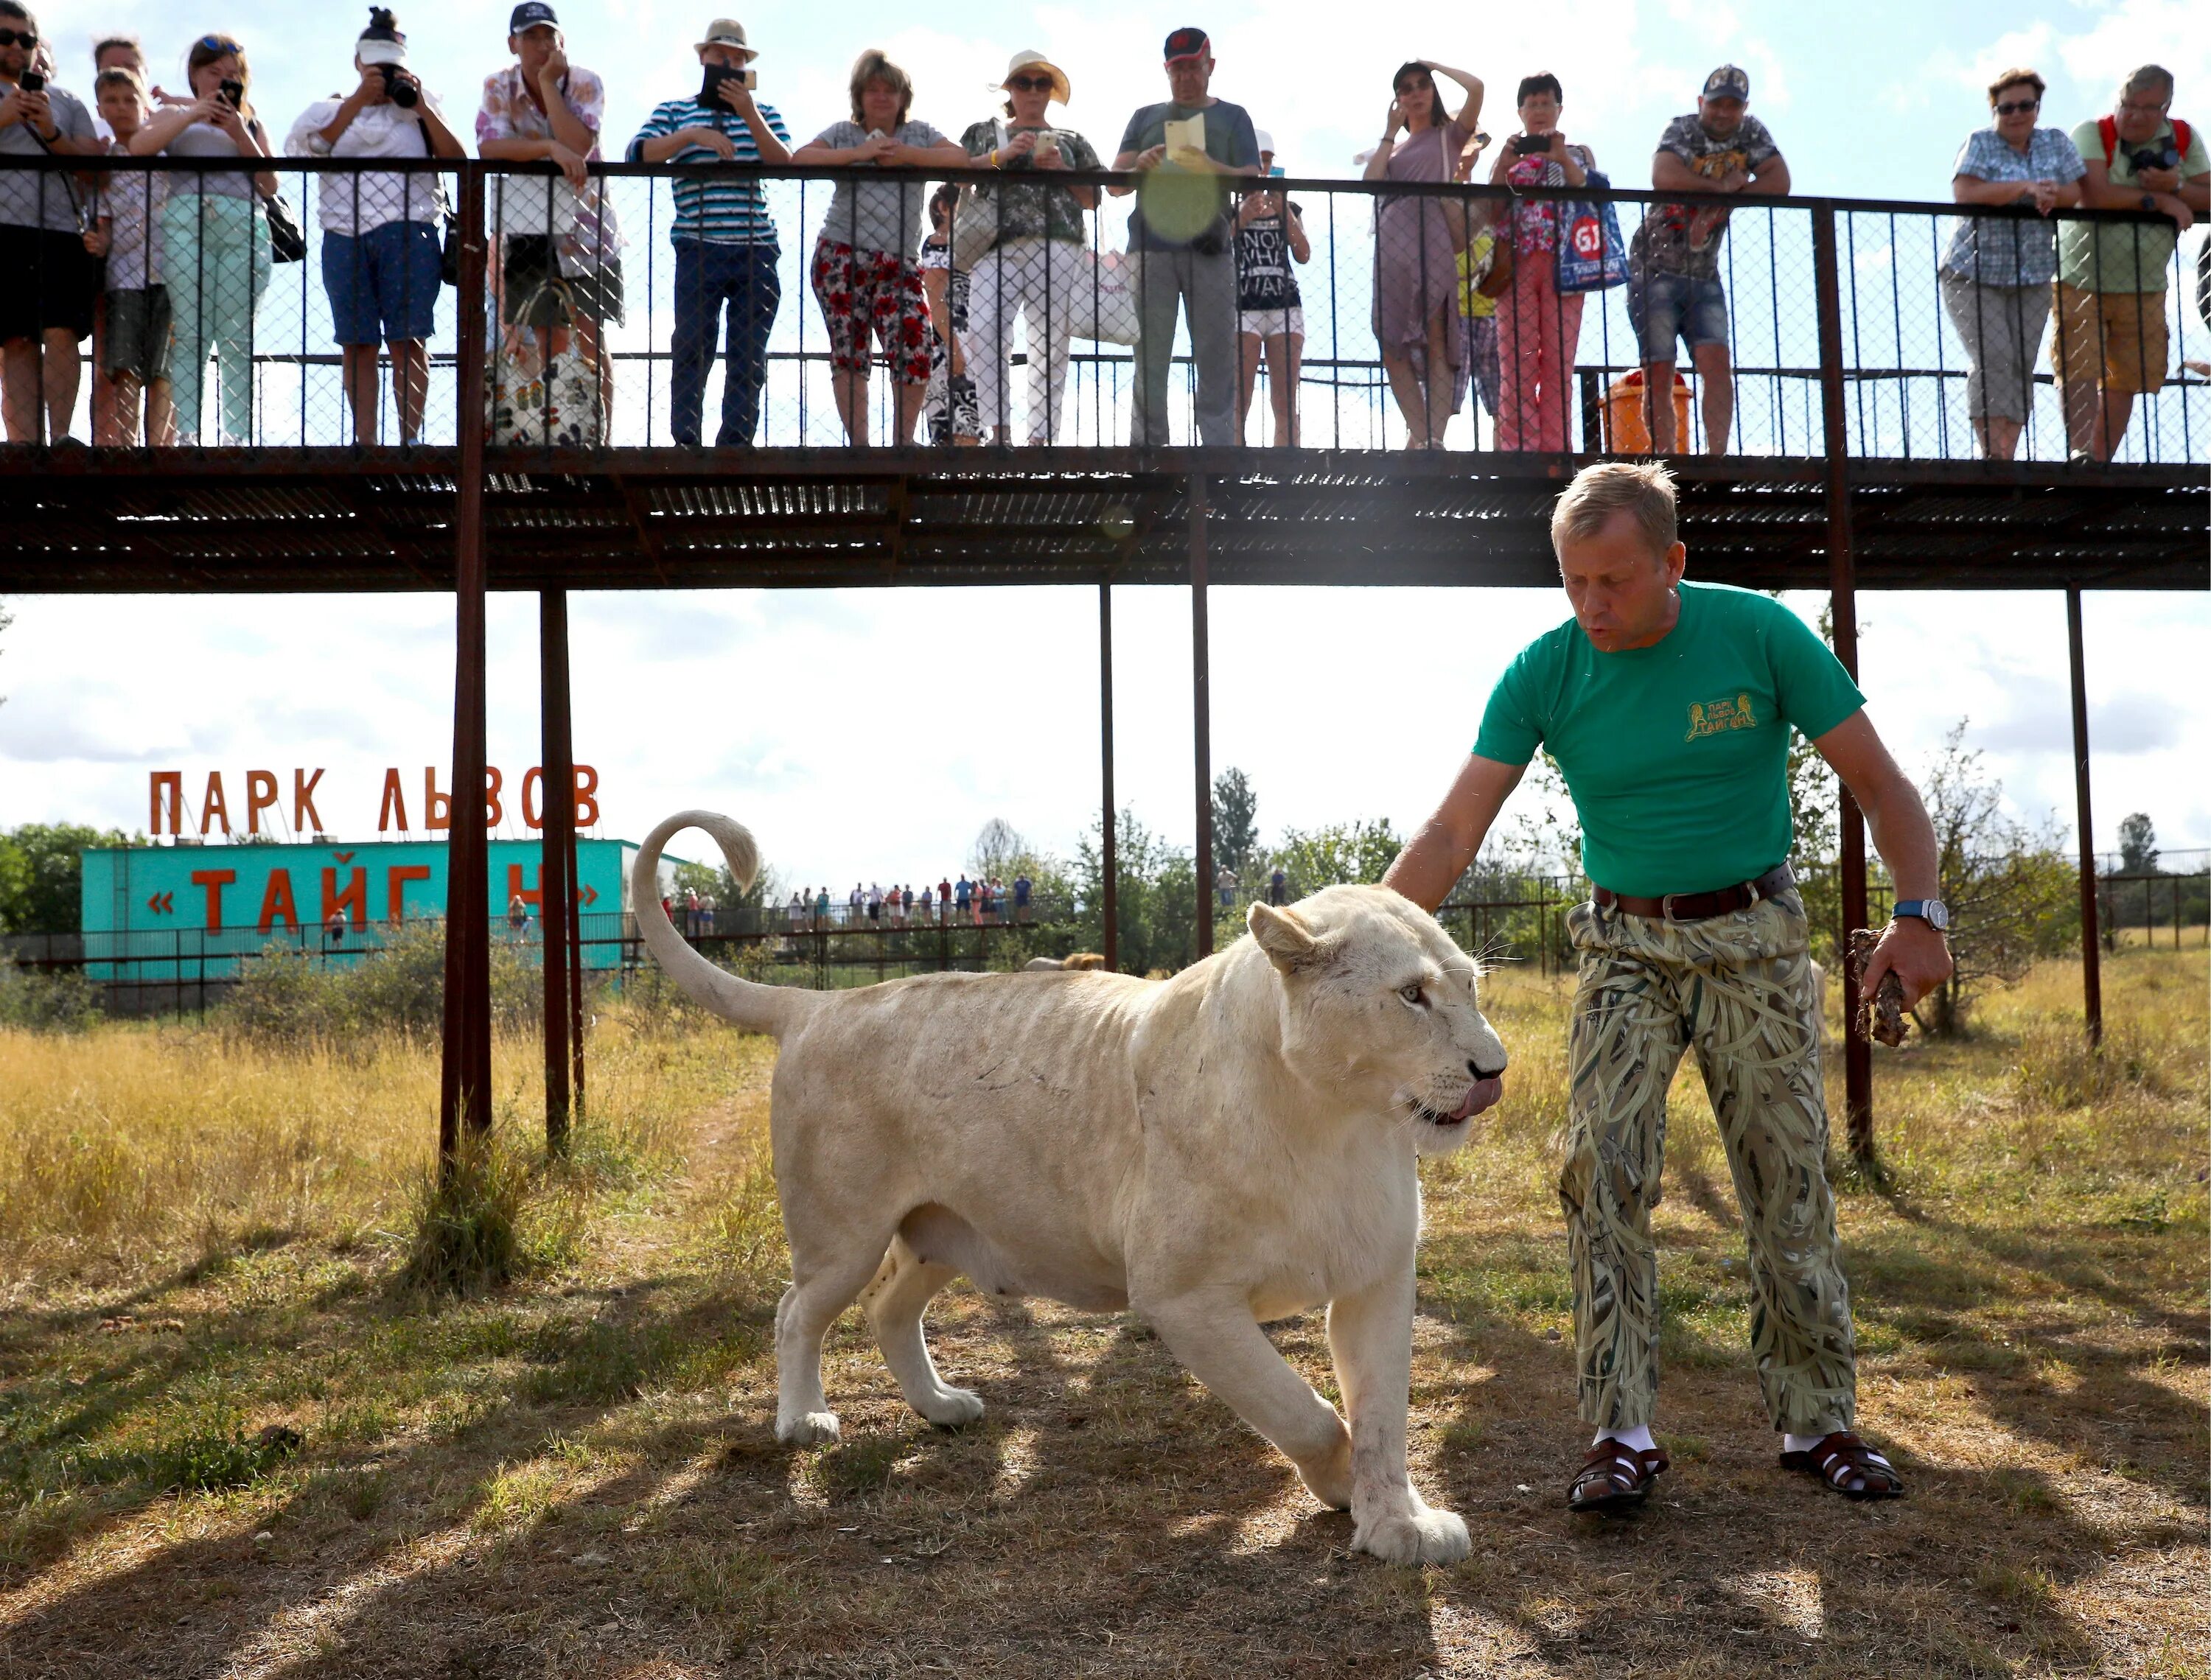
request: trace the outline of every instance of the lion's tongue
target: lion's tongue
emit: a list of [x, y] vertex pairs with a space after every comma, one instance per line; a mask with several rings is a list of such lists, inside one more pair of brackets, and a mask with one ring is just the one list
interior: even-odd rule
[[1459, 1107], [1451, 1116], [1452, 1122], [1462, 1121], [1498, 1103], [1502, 1097], [1502, 1082], [1500, 1075], [1479, 1080], [1471, 1087]]

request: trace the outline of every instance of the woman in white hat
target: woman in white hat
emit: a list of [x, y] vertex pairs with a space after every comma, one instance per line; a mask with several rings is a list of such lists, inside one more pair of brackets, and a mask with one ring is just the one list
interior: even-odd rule
[[1028, 393], [1027, 437], [1031, 445], [1051, 443], [1059, 417], [1075, 302], [1090, 277], [1085, 257], [1086, 214], [1098, 203], [1095, 187], [1039, 183], [1039, 172], [1099, 169], [1099, 159], [1089, 142], [1075, 131], [1050, 124], [1048, 105], [1070, 98], [1069, 78], [1040, 52], [1015, 52], [1001, 86], [1008, 95], [1003, 117], [974, 124], [961, 138], [972, 160], [1026, 182], [983, 187], [961, 215], [990, 217], [996, 233], [989, 250], [972, 263], [963, 359], [974, 385], [980, 419], [1002, 442], [1009, 423], [1005, 373], [1016, 317], [1025, 320]]

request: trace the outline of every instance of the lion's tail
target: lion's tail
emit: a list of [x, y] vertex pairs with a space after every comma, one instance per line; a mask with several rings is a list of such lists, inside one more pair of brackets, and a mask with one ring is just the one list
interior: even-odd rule
[[747, 828], [718, 813], [694, 810], [679, 813], [662, 821], [647, 835], [631, 868], [631, 894], [638, 926], [652, 957], [693, 1000], [742, 1028], [780, 1036], [815, 1007], [814, 993], [751, 982], [712, 964], [678, 935], [661, 903], [657, 872], [664, 846], [675, 833], [693, 826], [708, 832], [720, 846], [730, 873], [742, 887], [749, 887], [758, 872], [757, 846]]

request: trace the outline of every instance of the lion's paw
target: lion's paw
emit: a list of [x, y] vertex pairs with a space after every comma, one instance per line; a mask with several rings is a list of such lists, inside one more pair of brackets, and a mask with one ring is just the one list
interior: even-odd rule
[[956, 1428], [978, 1421], [984, 1414], [985, 1407], [982, 1398], [972, 1391], [945, 1386], [915, 1408], [927, 1421], [938, 1427]]
[[1471, 1543], [1464, 1521], [1455, 1513], [1422, 1507], [1409, 1512], [1396, 1512], [1360, 1525], [1353, 1539], [1353, 1550], [1366, 1551], [1385, 1562], [1408, 1565], [1454, 1563], [1469, 1556]]
[[776, 1429], [777, 1439], [784, 1444], [804, 1447], [837, 1441], [840, 1438], [840, 1427], [835, 1413], [824, 1411], [805, 1413], [791, 1418], [778, 1418]]

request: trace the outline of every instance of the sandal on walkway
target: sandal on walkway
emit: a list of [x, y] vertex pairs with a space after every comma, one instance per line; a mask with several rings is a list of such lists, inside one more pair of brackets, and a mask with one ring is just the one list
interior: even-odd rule
[[1808, 1451], [1782, 1452], [1778, 1459], [1782, 1468], [1817, 1475], [1829, 1487], [1854, 1501], [1901, 1497], [1905, 1490], [1899, 1474], [1882, 1454], [1851, 1431], [1838, 1431], [1826, 1435]]
[[1669, 1468], [1669, 1460], [1664, 1450], [1656, 1447], [1639, 1452], [1609, 1436], [1590, 1450], [1569, 1490], [1568, 1508], [1576, 1513], [1609, 1513], [1639, 1507], [1647, 1497], [1657, 1475]]

